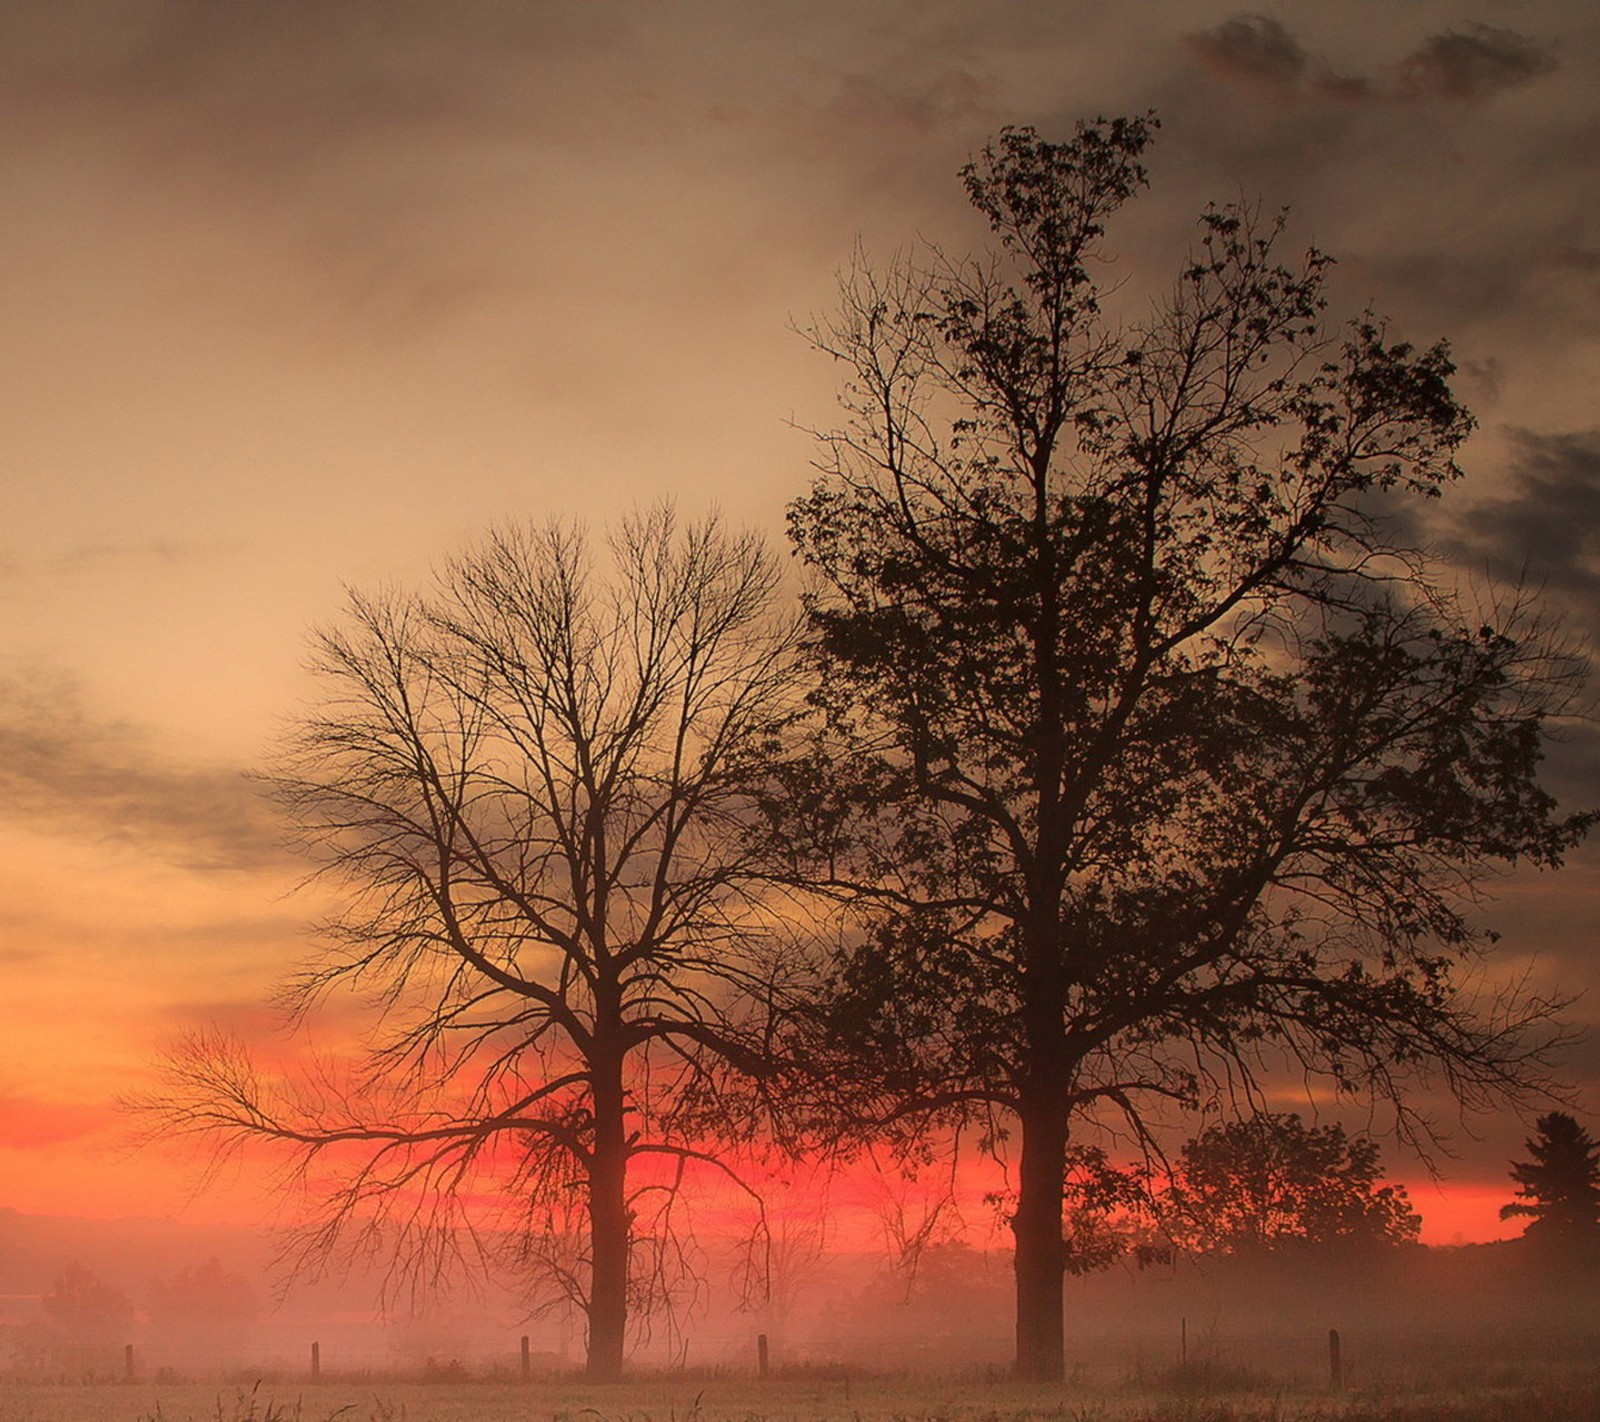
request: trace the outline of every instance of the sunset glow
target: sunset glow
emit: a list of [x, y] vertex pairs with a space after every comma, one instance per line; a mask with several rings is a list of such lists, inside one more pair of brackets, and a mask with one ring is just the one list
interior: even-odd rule
[[[1600, 189], [1594, 183], [1600, 22], [1575, 3], [1278, 4], [1262, 17], [1217, 0], [1162, 6], [865, 0], [864, 5], [436, 4], [39, 1], [0, 12], [0, 177], [7, 195], [0, 363], [0, 610], [0, 1209], [70, 1222], [156, 1219], [240, 1239], [302, 1216], [272, 1149], [248, 1150], [208, 1178], [205, 1155], [125, 1108], [159, 1090], [161, 1056], [187, 1033], [212, 1030], [247, 1046], [266, 1073], [358, 1059], [381, 1019], [340, 988], [296, 1025], [283, 1012], [282, 985], [318, 950], [317, 923], [344, 902], [296, 853], [260, 778], [323, 689], [305, 667], [315, 629], [345, 625], [348, 590], [413, 590], [497, 525], [607, 522], [667, 500], [689, 525], [712, 511], [771, 546], [784, 608], [807, 578], [786, 544], [785, 509], [807, 489], [843, 372], [795, 333], [832, 304], [853, 249], [880, 260], [917, 239], [985, 241], [955, 174], [1004, 125], [1065, 137], [1080, 118], [1156, 112], [1148, 194], [1116, 218], [1112, 288], [1129, 311], [1164, 289], [1207, 202], [1245, 199], [1287, 216], [1288, 246], [1328, 251], [1338, 310], [1384, 312], [1393, 340], [1451, 343], [1455, 392], [1477, 421], [1457, 487], [1408, 507], [1406, 534], [1484, 599], [1521, 580], [1585, 657], [1600, 633]], [[1556, 1107], [1600, 1124], [1600, 847], [1590, 840], [1559, 873], [1520, 868], [1484, 882], [1479, 921], [1499, 935], [1480, 972], [1485, 1001], [1506, 985], [1563, 1002], [1546, 1092], [1464, 1113], [1438, 1078], [1421, 1081], [1404, 1121], [1273, 1059], [1261, 1097], [1219, 1089], [1209, 1111], [1248, 1101], [1375, 1136], [1435, 1247], [1513, 1239], [1523, 1225], [1499, 1219], [1535, 1116]], [[893, 1256], [896, 1229], [987, 1252], [1008, 1250], [1018, 1145], [969, 1139], [959, 1159], [922, 1166], [860, 1151], [843, 1167], [745, 1160], [779, 1227], [826, 1219], [827, 1248], [846, 1256]], [[1567, 810], [1600, 804], [1600, 742], [1588, 712], [1559, 725], [1544, 780]], [[750, 1197], [706, 1174], [700, 1227], [721, 1241], [749, 1228]], [[1102, 1139], [1118, 1163], [1151, 1160], [1108, 1108]], [[1174, 1108], [1148, 1146], [1175, 1153], [1198, 1126]]]

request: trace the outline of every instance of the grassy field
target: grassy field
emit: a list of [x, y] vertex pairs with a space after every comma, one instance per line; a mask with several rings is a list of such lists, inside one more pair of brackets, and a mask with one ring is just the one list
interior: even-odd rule
[[1252, 1386], [1242, 1379], [1175, 1370], [1171, 1374], [1110, 1387], [1027, 1387], [1009, 1382], [888, 1379], [816, 1381], [652, 1378], [605, 1388], [562, 1382], [402, 1382], [379, 1378], [233, 1385], [187, 1383], [64, 1385], [0, 1383], [0, 1422], [1600, 1422], [1600, 1370], [1557, 1377], [1520, 1377], [1393, 1385], [1334, 1396], [1304, 1388]]

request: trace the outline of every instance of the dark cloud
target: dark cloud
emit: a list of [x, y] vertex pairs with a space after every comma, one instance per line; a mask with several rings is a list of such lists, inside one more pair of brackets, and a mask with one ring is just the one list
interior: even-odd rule
[[[1472, 578], [1485, 578], [1504, 587], [1523, 586], [1536, 590], [1542, 608], [1561, 623], [1556, 639], [1592, 666], [1600, 646], [1600, 428], [1568, 433], [1539, 434], [1524, 430], [1512, 431], [1513, 451], [1501, 493], [1458, 512], [1439, 540], [1440, 551]], [[1577, 809], [1600, 805], [1600, 726], [1581, 719], [1562, 727], [1546, 754], [1546, 781], [1565, 805]]]
[[97, 719], [87, 707], [76, 685], [59, 675], [37, 670], [0, 675], [0, 814], [29, 827], [137, 849], [189, 869], [253, 869], [282, 861], [281, 834], [256, 787], [239, 771], [182, 765], [161, 752], [147, 733], [125, 723]]
[[1554, 70], [1555, 62], [1537, 41], [1512, 29], [1476, 24], [1463, 31], [1449, 30], [1428, 37], [1421, 45], [1390, 68], [1386, 77], [1336, 74], [1324, 59], [1306, 49], [1279, 20], [1261, 14], [1241, 14], [1186, 37], [1190, 46], [1212, 71], [1228, 81], [1258, 88], [1335, 99], [1443, 97], [1463, 101], [1482, 101], [1504, 90], [1529, 83]]
[[1213, 69], [1227, 77], [1285, 87], [1294, 86], [1306, 72], [1311, 58], [1278, 20], [1262, 15], [1241, 15], [1233, 17], [1210, 29], [1187, 36], [1189, 44]]
[[[1469, 326], [1481, 323], [1498, 330], [1508, 320], [1535, 318], [1546, 339], [1557, 333], [1585, 340], [1600, 334], [1600, 270], [1589, 264], [1594, 252], [1563, 243], [1552, 229], [1567, 220], [1556, 198], [1541, 212], [1530, 212], [1522, 224], [1518, 243], [1485, 241], [1482, 245], [1370, 251], [1345, 264], [1369, 278], [1377, 277], [1394, 296], [1388, 308], [1447, 324], [1455, 338]], [[1491, 350], [1481, 360], [1495, 359]]]
[[[1575, 1030], [1575, 1039], [1559, 1050], [1556, 1064], [1560, 1081], [1575, 1092], [1579, 1100], [1591, 1115], [1600, 1107], [1600, 1028], [1591, 1020]], [[1593, 1010], [1593, 1000], [1579, 1004]]]
[[1536, 41], [1511, 29], [1477, 24], [1464, 31], [1449, 30], [1430, 37], [1395, 67], [1395, 86], [1402, 95], [1436, 96], [1465, 101], [1484, 100], [1502, 91], [1529, 83], [1555, 69], [1555, 62]]
[[[1577, 812], [1600, 809], [1600, 727], [1587, 720], [1576, 720], [1550, 729], [1544, 749], [1542, 781], [1565, 810]], [[1574, 976], [1589, 978], [1594, 968], [1594, 944], [1586, 937], [1582, 943], [1573, 947], [1573, 966]], [[1573, 921], [1582, 922], [1592, 916], [1593, 900], [1567, 906]]]
[[1600, 428], [1564, 434], [1538, 434], [1523, 430], [1514, 432], [1514, 454], [1505, 493], [1462, 512], [1447, 549], [1459, 562], [1480, 568], [1502, 582], [1531, 581], [1578, 600], [1591, 618], [1600, 623]]
[[1211, 71], [1225, 80], [1261, 92], [1313, 95], [1338, 100], [1361, 100], [1372, 92], [1371, 80], [1361, 75], [1345, 75], [1334, 72], [1325, 60], [1304, 48], [1280, 21], [1262, 14], [1233, 16], [1210, 29], [1186, 35], [1187, 43]]

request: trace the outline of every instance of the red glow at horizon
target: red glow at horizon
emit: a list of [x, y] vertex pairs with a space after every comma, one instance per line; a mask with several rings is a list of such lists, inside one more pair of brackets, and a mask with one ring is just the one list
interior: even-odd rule
[[[0, 1205], [28, 1214], [107, 1220], [134, 1217], [168, 1217], [196, 1224], [243, 1228], [279, 1223], [290, 1200], [272, 1183], [265, 1158], [249, 1160], [201, 1186], [198, 1157], [151, 1147], [131, 1154], [112, 1121], [100, 1114], [87, 1134], [68, 1139], [63, 1119], [52, 1117], [43, 1103], [31, 1103], [25, 1118], [12, 1118], [8, 1137], [0, 1142]], [[863, 1254], [892, 1250], [896, 1232], [913, 1233], [937, 1214], [928, 1236], [935, 1241], [958, 1240], [980, 1250], [1005, 1250], [1011, 1244], [1002, 1209], [984, 1197], [1007, 1189], [1005, 1169], [987, 1158], [970, 1158], [951, 1168], [928, 1168], [911, 1180], [896, 1174], [892, 1162], [859, 1163], [828, 1177], [799, 1165], [748, 1168], [745, 1179], [764, 1199], [768, 1224], [775, 1238], [821, 1225], [828, 1251]], [[1492, 1179], [1435, 1180], [1392, 1177], [1405, 1186], [1422, 1219], [1421, 1242], [1432, 1247], [1477, 1244], [1516, 1237], [1519, 1225], [1499, 1220], [1499, 1208], [1511, 1198], [1511, 1186]], [[687, 1180], [686, 1199], [695, 1227], [711, 1233], [744, 1233], [756, 1216], [752, 1199], [707, 1166]]]
[[1521, 1232], [1521, 1225], [1499, 1219], [1499, 1208], [1512, 1199], [1512, 1186], [1482, 1181], [1435, 1182], [1426, 1178], [1419, 1180], [1401, 1180], [1422, 1219], [1421, 1242], [1429, 1247], [1487, 1243], [1517, 1237]]

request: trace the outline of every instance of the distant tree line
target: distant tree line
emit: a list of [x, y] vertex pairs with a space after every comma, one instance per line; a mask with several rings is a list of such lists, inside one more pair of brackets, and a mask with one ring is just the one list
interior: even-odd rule
[[73, 1380], [122, 1377], [126, 1350], [139, 1324], [164, 1345], [178, 1347], [187, 1355], [225, 1352], [241, 1347], [260, 1309], [260, 1299], [250, 1282], [212, 1258], [152, 1282], [141, 1317], [128, 1295], [76, 1260], [57, 1272], [51, 1290], [40, 1298], [37, 1314], [16, 1326], [8, 1339], [11, 1365], [23, 1375], [62, 1377]]
[[[806, 591], [792, 608], [777, 561], [755, 538], [657, 509], [621, 521], [598, 546], [569, 525], [503, 529], [448, 563], [426, 591], [353, 597], [342, 621], [319, 635], [313, 668], [324, 691], [267, 776], [300, 842], [345, 904], [287, 994], [298, 1013], [349, 990], [376, 1009], [365, 1054], [296, 1079], [265, 1071], [240, 1042], [207, 1029], [176, 1048], [150, 1112], [225, 1154], [261, 1140], [287, 1149], [308, 1188], [307, 1266], [352, 1250], [392, 1259], [398, 1284], [428, 1287], [460, 1264], [521, 1270], [533, 1298], [582, 1310], [593, 1377], [621, 1372], [629, 1327], [694, 1294], [684, 1183], [705, 1171], [746, 1189], [771, 1157], [847, 1158], [870, 1142], [911, 1163], [967, 1142], [1011, 1161], [1018, 1373], [1045, 1381], [1063, 1376], [1063, 1278], [1101, 1258], [1069, 1203], [1118, 1204], [1105, 1148], [1117, 1138], [1154, 1159], [1188, 1113], [1252, 1101], [1285, 1068], [1387, 1109], [1401, 1137], [1427, 1137], [1409, 1092], [1423, 1080], [1479, 1107], [1544, 1088], [1560, 1000], [1476, 992], [1468, 970], [1488, 948], [1472, 889], [1502, 864], [1557, 865], [1593, 821], [1561, 810], [1539, 777], [1547, 727], [1574, 703], [1582, 671], [1529, 593], [1468, 597], [1411, 534], [1413, 506], [1449, 487], [1472, 419], [1451, 393], [1448, 349], [1398, 341], [1375, 314], [1328, 319], [1324, 254], [1283, 255], [1284, 223], [1244, 203], [1207, 208], [1171, 282], [1140, 309], [1118, 292], [1105, 223], [1143, 188], [1153, 118], [1086, 122], [1064, 143], [1008, 128], [961, 172], [992, 247], [969, 260], [930, 246], [880, 267], [859, 258], [809, 339], [841, 367], [840, 423], [820, 432], [819, 476], [788, 512]], [[1197, 1136], [1171, 1172], [1171, 1219], [1206, 1248], [1335, 1235], [1414, 1238], [1416, 1217], [1365, 1141], [1271, 1115]], [[1539, 1150], [1521, 1182], [1540, 1229], [1559, 1215]], [[757, 1223], [750, 1259], [771, 1258], [773, 1236]]]

